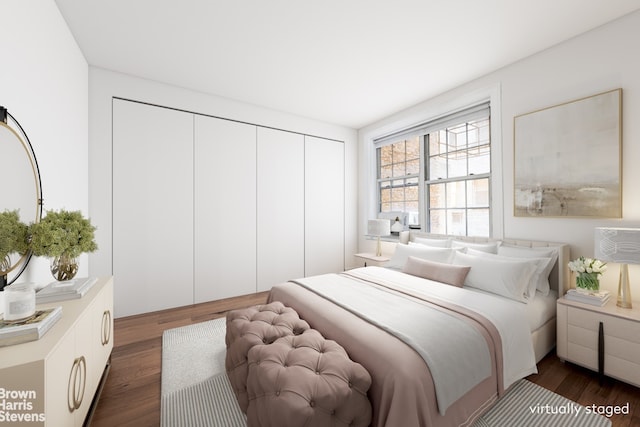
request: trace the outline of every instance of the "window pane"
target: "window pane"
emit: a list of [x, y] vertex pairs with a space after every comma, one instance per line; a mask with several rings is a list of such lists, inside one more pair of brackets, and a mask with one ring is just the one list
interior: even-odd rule
[[447, 211], [447, 228], [448, 234], [455, 235], [467, 235], [466, 230], [466, 217], [464, 209], [452, 209]]
[[490, 172], [490, 147], [487, 145], [481, 145], [483, 146], [476, 147], [470, 150], [469, 155], [469, 174], [484, 174]]
[[419, 173], [419, 159], [417, 159], [413, 160], [407, 161], [406, 166], [406, 174], [409, 175], [418, 175]]
[[478, 120], [469, 124], [477, 128], [477, 131], [479, 143], [481, 145], [490, 144], [490, 122], [489, 118], [485, 118], [487, 119]]
[[407, 210], [407, 212], [412, 213], [413, 213], [417, 216], [419, 213], [419, 202], [417, 201], [407, 201], [405, 204], [405, 206]]
[[392, 153], [392, 146], [384, 146], [380, 148], [379, 147], [380, 157], [380, 165], [382, 166], [391, 164], [393, 160]]
[[430, 133], [428, 136], [429, 146], [428, 150], [430, 155], [434, 156], [435, 155], [446, 154], [447, 150], [446, 149], [446, 131], [442, 129], [442, 131]]
[[446, 216], [445, 218], [446, 210], [431, 210], [429, 213], [429, 218], [430, 232], [438, 234], [447, 234], [446, 225]]
[[429, 204], [430, 208], [442, 208], [446, 207], [445, 190], [445, 184], [435, 184], [429, 186]]
[[401, 163], [395, 163], [393, 166], [393, 177], [400, 177], [405, 175], [406, 173], [405, 163]]
[[404, 202], [405, 192], [404, 186], [400, 187], [395, 187], [395, 184], [394, 187], [391, 194], [392, 194], [391, 198], [393, 202]]
[[380, 198], [382, 203], [387, 203], [391, 201], [391, 190], [388, 188], [384, 188], [386, 189], [381, 189], [380, 194]]
[[467, 203], [467, 207], [489, 207], [489, 183], [488, 179], [477, 179], [468, 181]]
[[406, 141], [406, 160], [408, 161], [414, 159], [419, 159], [420, 155], [420, 137], [416, 136], [416, 137]]
[[381, 203], [381, 212], [388, 212], [392, 211], [390, 203]]
[[451, 182], [446, 184], [446, 193], [447, 191], [446, 203], [448, 208], [462, 208], [466, 207], [465, 181], [460, 181], [456, 182]]
[[448, 177], [451, 178], [464, 176], [468, 175], [467, 170], [467, 154], [465, 150], [461, 153], [457, 153], [453, 156], [449, 156], [448, 169]]
[[416, 201], [416, 203], [419, 199], [419, 187], [417, 186], [409, 186], [411, 187], [406, 187], [405, 192], [405, 197], [406, 201]]
[[406, 160], [405, 153], [405, 143], [406, 142], [403, 141], [392, 144], [393, 156], [393, 163], [398, 163], [403, 162]]
[[467, 144], [466, 123], [453, 127], [449, 128], [447, 134], [449, 151], [455, 151], [466, 148]]
[[382, 166], [380, 169], [380, 174], [379, 178], [384, 179], [393, 177], [392, 176], [392, 166], [390, 165], [386, 166]]
[[489, 222], [489, 217], [490, 213], [489, 209], [470, 209], [467, 211], [468, 231], [468, 235], [476, 236], [490, 237]]
[[399, 211], [404, 212], [405, 210], [405, 206], [404, 202], [392, 202], [391, 207], [391, 211], [395, 211], [393, 212]]
[[443, 179], [447, 177], [446, 168], [446, 157], [444, 156], [429, 157], [429, 164], [428, 175], [427, 180]]

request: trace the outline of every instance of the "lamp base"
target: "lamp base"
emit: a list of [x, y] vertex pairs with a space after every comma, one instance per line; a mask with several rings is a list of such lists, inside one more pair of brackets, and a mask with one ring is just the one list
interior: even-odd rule
[[630, 289], [628, 268], [628, 264], [621, 264], [620, 269], [619, 284], [618, 289], [617, 302], [617, 306], [622, 308], [631, 309], [632, 307], [632, 303]]
[[378, 257], [382, 256], [381, 245], [381, 243], [380, 236], [377, 237], [377, 241], [376, 256]]

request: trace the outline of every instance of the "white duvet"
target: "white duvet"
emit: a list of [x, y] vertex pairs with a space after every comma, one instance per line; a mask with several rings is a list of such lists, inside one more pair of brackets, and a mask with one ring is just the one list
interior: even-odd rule
[[391, 282], [400, 288], [430, 296], [470, 309], [482, 315], [493, 323], [501, 336], [503, 356], [503, 385], [505, 389], [520, 379], [537, 372], [535, 357], [528, 318], [525, 304], [504, 298], [499, 296], [457, 287], [406, 274], [398, 271], [379, 267], [372, 266], [349, 271], [363, 277], [377, 278]]

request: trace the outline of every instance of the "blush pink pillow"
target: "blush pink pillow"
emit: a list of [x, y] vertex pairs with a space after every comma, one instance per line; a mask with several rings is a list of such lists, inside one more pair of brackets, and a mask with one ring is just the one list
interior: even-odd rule
[[471, 267], [447, 264], [430, 261], [411, 256], [407, 260], [402, 271], [408, 274], [440, 282], [458, 287], [462, 287]]

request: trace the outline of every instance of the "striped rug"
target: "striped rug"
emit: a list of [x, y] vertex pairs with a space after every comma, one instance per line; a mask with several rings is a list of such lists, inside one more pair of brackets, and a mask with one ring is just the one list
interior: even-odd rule
[[[239, 408], [224, 369], [224, 360], [226, 348], [224, 341], [225, 329], [225, 319], [218, 319], [168, 330], [163, 333], [161, 404], [161, 427], [246, 427], [246, 418]], [[474, 427], [511, 427], [515, 426], [558, 427], [603, 427], [611, 425], [610, 420], [597, 414], [587, 413], [585, 408], [563, 397], [526, 380], [521, 380], [495, 405], [475, 422]]]

